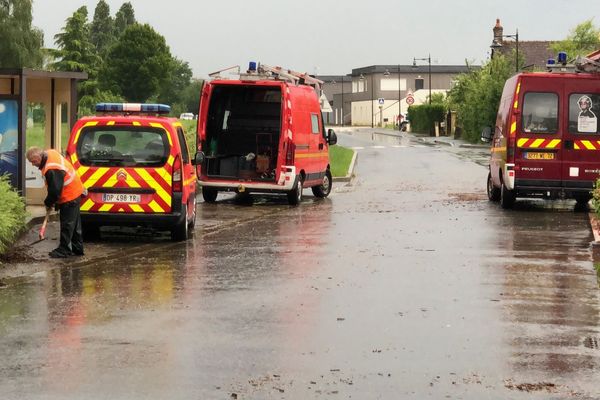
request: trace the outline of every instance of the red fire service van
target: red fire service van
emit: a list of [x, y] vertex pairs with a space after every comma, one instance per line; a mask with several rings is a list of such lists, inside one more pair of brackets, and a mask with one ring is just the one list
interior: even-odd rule
[[196, 164], [203, 197], [206, 202], [214, 202], [219, 191], [233, 191], [239, 193], [286, 193], [289, 204], [296, 205], [301, 201], [303, 188], [311, 187], [315, 197], [327, 197], [333, 186], [327, 147], [338, 142], [333, 130], [325, 131], [318, 94], [322, 82], [308, 75], [252, 62], [247, 72], [235, 80], [221, 79], [215, 76], [226, 70], [211, 75], [214, 79], [204, 86], [201, 97], [198, 128]]
[[196, 176], [181, 123], [177, 119], [162, 116], [171, 112], [169, 106], [158, 104], [133, 104], [101, 103], [96, 106], [97, 115], [80, 119], [73, 128], [66, 152], [87, 190], [87, 195], [82, 199], [81, 206], [82, 229], [86, 236], [97, 236], [100, 226], [142, 226], [171, 231], [172, 240], [186, 240], [195, 224], [196, 210], [196, 200], [195, 196]]
[[512, 207], [517, 197], [537, 197], [549, 199], [574, 199], [581, 204], [586, 204], [591, 198], [591, 191], [600, 175], [600, 134], [598, 122], [600, 115], [600, 63], [586, 59], [578, 59], [574, 65], [567, 65], [566, 53], [559, 53], [558, 63], [551, 59], [548, 64], [549, 72], [531, 73], [520, 73], [507, 80], [504, 87], [493, 134], [484, 130], [482, 140], [492, 140], [491, 155], [487, 185], [487, 192], [490, 200], [499, 201], [504, 209]]

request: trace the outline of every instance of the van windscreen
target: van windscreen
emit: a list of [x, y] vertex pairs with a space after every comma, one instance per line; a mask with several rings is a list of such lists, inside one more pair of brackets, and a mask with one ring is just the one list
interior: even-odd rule
[[598, 118], [600, 115], [600, 94], [582, 93], [574, 93], [569, 96], [569, 133], [590, 133], [595, 134], [599, 133]]
[[530, 92], [525, 94], [523, 103], [522, 122], [522, 126], [523, 132], [534, 133], [556, 133], [558, 128], [558, 95], [555, 93], [540, 93]]
[[164, 165], [170, 152], [168, 139], [164, 130], [156, 128], [140, 127], [88, 127], [82, 131], [77, 144], [77, 154], [82, 165], [93, 166], [133, 166], [150, 167]]

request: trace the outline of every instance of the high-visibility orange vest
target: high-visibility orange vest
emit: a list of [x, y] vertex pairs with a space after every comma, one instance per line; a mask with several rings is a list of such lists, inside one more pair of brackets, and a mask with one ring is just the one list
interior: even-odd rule
[[46, 162], [42, 170], [42, 174], [45, 178], [46, 171], [51, 170], [60, 170], [65, 172], [62, 192], [57, 202], [59, 205], [76, 199], [82, 195], [83, 191], [83, 186], [81, 181], [71, 163], [55, 150], [50, 149], [46, 150], [47, 158]]

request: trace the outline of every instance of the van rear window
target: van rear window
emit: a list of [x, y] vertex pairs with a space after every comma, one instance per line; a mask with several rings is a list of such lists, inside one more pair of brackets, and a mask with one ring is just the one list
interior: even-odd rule
[[569, 96], [569, 133], [590, 133], [595, 134], [599, 133], [598, 121], [598, 117], [600, 117], [600, 94], [580, 93], [574, 93]]
[[158, 128], [138, 127], [117, 127], [113, 128], [101, 127], [88, 127], [82, 131], [77, 144], [77, 154], [81, 164], [89, 166], [113, 166], [148, 167], [164, 165], [167, 160], [170, 150], [168, 139], [164, 130]]
[[556, 133], [558, 128], [558, 95], [555, 93], [543, 93], [529, 92], [524, 95], [522, 118], [522, 128], [523, 132], [534, 133]]

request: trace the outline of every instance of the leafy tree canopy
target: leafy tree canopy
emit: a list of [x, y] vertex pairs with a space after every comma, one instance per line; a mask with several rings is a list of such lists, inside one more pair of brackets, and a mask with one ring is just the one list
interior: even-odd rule
[[171, 76], [172, 58], [164, 37], [157, 33], [149, 24], [134, 24], [129, 26], [110, 49], [107, 58], [111, 60], [110, 63], [105, 63], [100, 76], [102, 87], [116, 94], [122, 95], [127, 101], [144, 102], [156, 95], [164, 84], [165, 80]]
[[115, 15], [114, 28], [114, 34], [117, 38], [125, 31], [127, 27], [136, 23], [136, 21], [133, 7], [130, 2], [127, 2], [122, 4], [122, 5]]
[[110, 7], [104, 0], [100, 0], [97, 4], [94, 13], [93, 19], [90, 28], [90, 39], [99, 54], [104, 54], [107, 50], [114, 40], [114, 22], [110, 14]]
[[42, 47], [43, 45], [43, 34], [41, 30], [32, 27], [32, 0], [0, 0], [0, 67], [5, 68], [20, 68], [24, 67], [35, 68], [41, 67], [43, 59]]
[[584, 56], [600, 48], [600, 29], [596, 29], [590, 19], [578, 25], [573, 29], [565, 40], [552, 44], [551, 49], [556, 53], [562, 51], [567, 53], [570, 58], [574, 58], [579, 55]]

